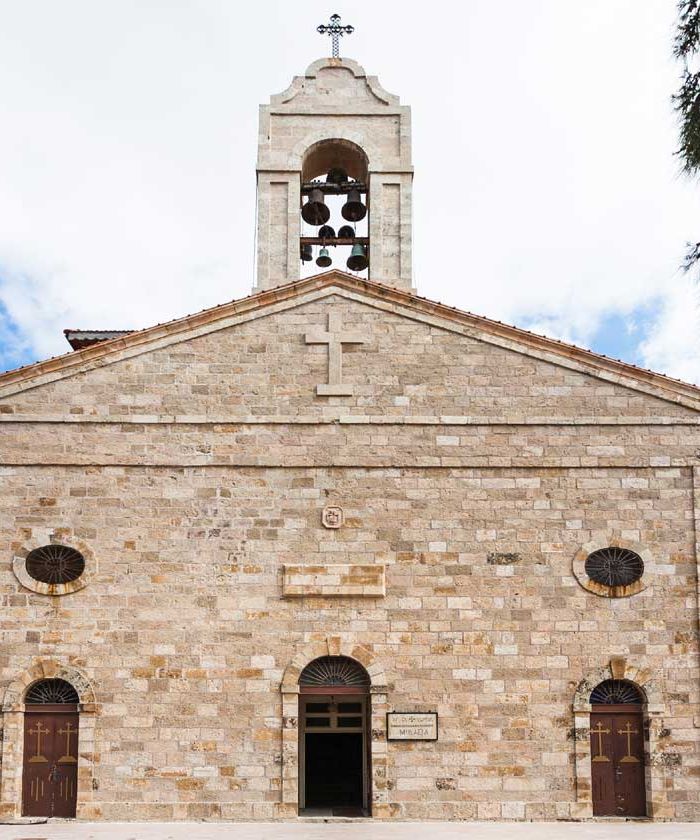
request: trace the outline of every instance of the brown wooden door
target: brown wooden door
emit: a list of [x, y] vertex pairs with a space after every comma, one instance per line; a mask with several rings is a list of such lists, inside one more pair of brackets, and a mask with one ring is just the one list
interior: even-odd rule
[[612, 816], [629, 817], [646, 815], [643, 719], [638, 706], [628, 707], [620, 706], [594, 707], [591, 717], [591, 754], [593, 813], [597, 816]]
[[28, 706], [25, 715], [23, 782], [23, 805], [22, 812], [24, 816], [76, 817], [78, 744], [79, 717], [75, 706], [57, 705]]

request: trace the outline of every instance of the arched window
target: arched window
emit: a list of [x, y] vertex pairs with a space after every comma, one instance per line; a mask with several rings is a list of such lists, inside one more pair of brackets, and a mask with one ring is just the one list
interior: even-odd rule
[[73, 686], [63, 679], [56, 678], [52, 679], [45, 679], [35, 683], [29, 687], [25, 696], [25, 704], [76, 704], [80, 701], [78, 694]]
[[317, 659], [308, 664], [301, 673], [299, 679], [299, 685], [303, 687], [369, 687], [370, 683], [369, 675], [362, 665], [353, 659], [343, 656], [326, 656]]
[[352, 180], [366, 184], [368, 180], [368, 157], [362, 148], [353, 142], [342, 139], [325, 139], [311, 145], [305, 153], [302, 164], [302, 182], [311, 181], [327, 174], [331, 169], [338, 168], [343, 169]]
[[614, 679], [610, 679], [602, 682], [593, 689], [590, 698], [591, 705], [606, 705], [629, 704], [641, 705], [644, 701], [642, 694], [636, 685], [625, 680]]
[[[334, 260], [347, 258], [346, 268], [354, 272], [364, 272], [369, 266], [369, 241], [368, 210], [369, 182], [368, 159], [361, 147], [350, 141], [341, 139], [324, 139], [310, 146], [304, 155], [301, 172], [301, 194], [309, 199], [301, 205], [302, 231], [300, 242], [300, 259], [304, 264], [313, 263], [315, 247], [320, 246], [315, 264], [319, 268], [329, 268]], [[306, 265], [301, 276], [316, 272], [314, 265]]]

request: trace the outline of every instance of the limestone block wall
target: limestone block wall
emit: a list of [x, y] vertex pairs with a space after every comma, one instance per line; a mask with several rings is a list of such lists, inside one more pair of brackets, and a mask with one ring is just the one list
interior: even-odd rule
[[[437, 710], [441, 721], [438, 743], [387, 743], [386, 791], [376, 791], [375, 815], [398, 818], [556, 819], [586, 816], [586, 801], [577, 794], [573, 700], [579, 682], [617, 655], [649, 671], [661, 697], [650, 797], [655, 818], [698, 819], [699, 686], [692, 471], [668, 467], [637, 469], [413, 469], [78, 466], [35, 466], [2, 468], [2, 544], [16, 554], [50, 531], [69, 544], [77, 540], [91, 547], [94, 566], [90, 585], [69, 596], [50, 598], [21, 589], [7, 560], [1, 568], [4, 644], [0, 677], [6, 686], [41, 659], [77, 666], [89, 679], [97, 703], [91, 788], [81, 791], [80, 816], [111, 819], [258, 819], [290, 815], [281, 805], [282, 674], [301, 646], [336, 635], [367, 649], [386, 668], [388, 709]], [[572, 560], [580, 546], [598, 536], [645, 544], [656, 562], [648, 589], [629, 599], [606, 600], [583, 590], [572, 574]], [[386, 597], [283, 597], [283, 566], [289, 564], [374, 563], [386, 566]], [[333, 532], [321, 526], [321, 510], [329, 500], [344, 507], [346, 524]], [[3, 801], [4, 815], [14, 814], [17, 802]]]

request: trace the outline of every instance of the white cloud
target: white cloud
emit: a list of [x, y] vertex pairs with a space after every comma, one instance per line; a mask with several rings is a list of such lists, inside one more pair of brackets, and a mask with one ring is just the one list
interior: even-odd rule
[[[679, 74], [670, 57], [674, 8], [667, 0], [560, 0], [446, 3], [405, 13], [405, 3], [358, 0], [340, 12], [357, 30], [341, 47], [414, 109], [416, 284], [420, 294], [505, 321], [535, 324], [562, 339], [588, 343], [611, 312], [628, 316], [656, 299], [662, 301], [651, 335], [639, 335], [646, 364], [699, 381], [700, 359], [678, 347], [674, 312], [680, 292], [677, 269], [686, 241], [696, 238], [700, 204], [697, 188], [677, 176], [675, 124], [670, 101]], [[91, 0], [26, 0], [6, 7], [0, 32], [0, 299], [40, 356], [64, 351], [63, 327], [118, 328], [145, 326], [250, 293], [253, 275], [257, 107], [329, 47], [314, 29], [329, 13], [325, 4], [303, 0], [292, 7], [279, 1], [245, 7], [222, 0], [98, 3]]]
[[677, 378], [700, 385], [700, 291], [696, 283], [686, 277], [676, 285], [665, 298], [658, 316], [647, 338], [642, 341], [640, 349], [646, 366], [664, 371]]

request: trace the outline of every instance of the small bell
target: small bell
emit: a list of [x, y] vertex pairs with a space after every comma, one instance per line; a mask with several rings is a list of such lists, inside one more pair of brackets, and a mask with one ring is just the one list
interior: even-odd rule
[[348, 225], [343, 225], [338, 231], [337, 235], [339, 239], [355, 239], [355, 232], [353, 228]]
[[362, 271], [368, 267], [368, 261], [365, 247], [360, 244], [354, 244], [352, 248], [351, 254], [346, 263], [347, 267], [352, 271]]
[[341, 209], [341, 213], [344, 219], [353, 222], [361, 221], [365, 216], [367, 211], [366, 205], [362, 204], [359, 190], [351, 189], [348, 193], [348, 198], [345, 204]]
[[304, 221], [313, 226], [321, 225], [326, 223], [330, 217], [330, 210], [325, 204], [323, 192], [318, 187], [311, 190], [307, 203], [303, 205], [301, 213]]
[[322, 239], [334, 239], [336, 234], [334, 228], [328, 225], [324, 225], [318, 230], [317, 236]]
[[313, 252], [312, 245], [308, 244], [304, 244], [301, 248], [301, 261], [306, 262], [313, 260]]
[[328, 248], [322, 247], [319, 252], [319, 255], [316, 261], [317, 266], [325, 268], [328, 267], [333, 263], [329, 255]]
[[339, 167], [335, 167], [330, 169], [326, 177], [326, 183], [340, 184], [344, 183], [348, 181], [348, 176], [345, 170]]

